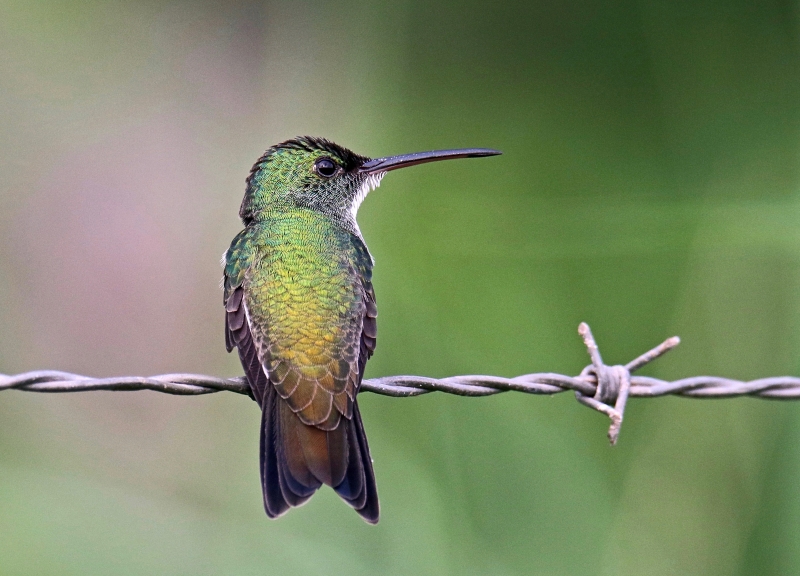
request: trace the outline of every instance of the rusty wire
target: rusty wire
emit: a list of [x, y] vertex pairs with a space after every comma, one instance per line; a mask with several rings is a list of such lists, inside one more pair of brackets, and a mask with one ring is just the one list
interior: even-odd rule
[[[542, 395], [550, 395], [572, 390], [579, 402], [607, 415], [612, 420], [608, 435], [612, 444], [616, 444], [628, 397], [657, 397], [671, 395], [695, 398], [724, 398], [747, 396], [776, 399], [800, 399], [800, 378], [790, 376], [768, 377], [747, 382], [715, 376], [696, 376], [670, 382], [651, 377], [630, 374], [678, 345], [681, 339], [673, 337], [625, 365], [605, 366], [588, 324], [581, 323], [578, 330], [593, 362], [575, 377], [553, 373], [535, 373], [509, 378], [493, 376], [469, 375], [436, 379], [418, 376], [392, 376], [363, 380], [360, 390], [394, 397], [409, 397], [436, 392], [472, 397], [485, 396], [511, 391]], [[94, 378], [65, 372], [44, 370], [11, 375], [0, 374], [0, 391], [12, 389], [33, 392], [59, 393], [89, 391], [128, 391], [149, 390], [176, 395], [200, 395], [225, 391], [249, 395], [251, 390], [244, 377], [224, 378], [191, 374], [169, 374], [147, 377]]]

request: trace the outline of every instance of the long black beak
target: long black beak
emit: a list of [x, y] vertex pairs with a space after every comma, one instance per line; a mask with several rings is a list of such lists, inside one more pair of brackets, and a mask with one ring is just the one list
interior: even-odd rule
[[366, 173], [373, 173], [384, 172], [414, 165], [443, 160], [463, 158], [480, 157], [492, 156], [501, 154], [501, 152], [493, 149], [474, 148], [466, 149], [442, 150], [414, 153], [375, 159], [366, 162], [360, 166], [359, 172]]

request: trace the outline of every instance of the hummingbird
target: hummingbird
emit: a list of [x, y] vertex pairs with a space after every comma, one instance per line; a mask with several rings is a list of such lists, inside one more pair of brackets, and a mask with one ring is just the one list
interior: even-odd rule
[[373, 465], [357, 401], [366, 363], [376, 349], [377, 309], [372, 281], [373, 261], [355, 218], [360, 205], [369, 192], [376, 189], [387, 171], [439, 160], [498, 155], [498, 151], [481, 148], [433, 151], [370, 159], [325, 139], [301, 136], [270, 147], [256, 162], [246, 180], [246, 189], [239, 213], [244, 228], [233, 240], [223, 259], [226, 346], [229, 353], [236, 347], [252, 394], [262, 412], [260, 439], [260, 471], [265, 512], [273, 519], [306, 502], [324, 484], [329, 486], [368, 523], [378, 523], [379, 505]]

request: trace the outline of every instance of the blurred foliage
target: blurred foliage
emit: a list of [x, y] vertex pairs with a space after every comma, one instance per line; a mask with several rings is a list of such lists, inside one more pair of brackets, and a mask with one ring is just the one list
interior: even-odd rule
[[[391, 174], [361, 208], [360, 226], [375, 257], [381, 338], [367, 375], [558, 372], [577, 373], [588, 361], [575, 330], [581, 319], [591, 323], [607, 362], [625, 362], [672, 334], [682, 335], [683, 346], [646, 370], [666, 378], [712, 373], [740, 378], [800, 373], [800, 14], [796, 2], [539, 1], [510, 3], [451, 2], [27, 2], [2, 0], [0, 15], [0, 372], [53, 368], [102, 376], [183, 371], [239, 375], [238, 359], [224, 353], [218, 258], [240, 226], [236, 216], [248, 168], [267, 145], [298, 134], [323, 135], [370, 156], [439, 148], [485, 146], [504, 150], [500, 158], [437, 164]], [[6, 392], [0, 400], [0, 574], [721, 574], [787, 574], [800, 572], [800, 403], [753, 400], [632, 400], [617, 448], [606, 446], [606, 421], [565, 395], [550, 399], [512, 394], [483, 399], [430, 396], [406, 400], [360, 396], [382, 500], [382, 522], [369, 528], [328, 489], [276, 523], [263, 515], [257, 468], [259, 414], [253, 402], [231, 395], [186, 399], [148, 393], [53, 396]]]

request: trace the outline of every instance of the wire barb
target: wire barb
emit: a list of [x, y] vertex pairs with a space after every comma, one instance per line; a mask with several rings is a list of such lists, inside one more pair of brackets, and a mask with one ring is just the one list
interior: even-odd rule
[[[438, 392], [470, 397], [487, 396], [510, 391], [542, 395], [550, 395], [572, 390], [579, 402], [608, 416], [611, 420], [608, 436], [612, 446], [617, 442], [628, 397], [651, 398], [672, 395], [694, 398], [728, 398], [742, 396], [789, 400], [800, 399], [800, 378], [791, 376], [769, 377], [747, 382], [712, 376], [695, 376], [671, 382], [645, 376], [632, 376], [631, 373], [676, 347], [681, 340], [674, 336], [625, 365], [605, 366], [588, 324], [582, 322], [578, 329], [592, 361], [575, 377], [552, 373], [534, 373], [511, 378], [477, 375], [457, 376], [441, 379], [413, 376], [393, 376], [364, 380], [359, 390], [394, 397], [409, 397]], [[31, 392], [56, 393], [91, 391], [126, 391], [149, 390], [176, 395], [200, 395], [226, 391], [250, 396], [250, 389], [245, 377], [223, 378], [191, 374], [168, 374], [146, 377], [94, 378], [62, 371], [34, 371], [15, 375], [0, 374], [0, 392], [11, 389]]]
[[625, 407], [630, 393], [631, 381], [631, 372], [638, 369], [674, 348], [681, 342], [677, 336], [669, 339], [625, 365], [606, 366], [603, 362], [589, 325], [583, 322], [579, 325], [578, 332], [582, 337], [587, 348], [592, 364], [588, 366], [581, 372], [581, 376], [593, 375], [596, 382], [596, 392], [591, 398], [579, 391], [575, 391], [576, 399], [581, 403], [605, 414], [612, 420], [608, 433], [608, 437], [612, 447], [617, 442], [623, 420]]

